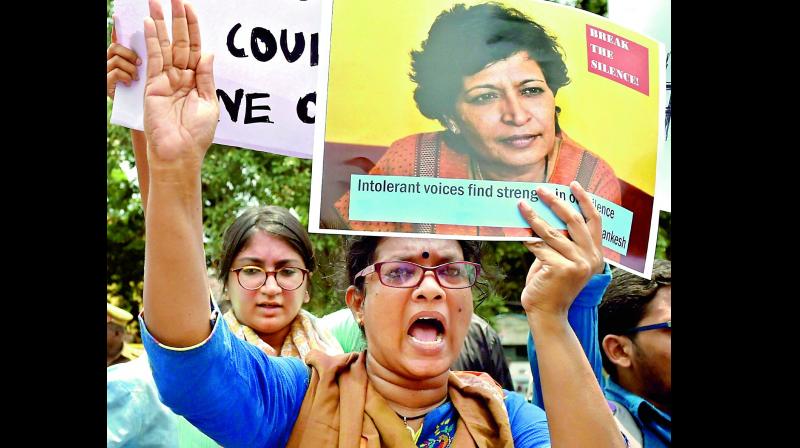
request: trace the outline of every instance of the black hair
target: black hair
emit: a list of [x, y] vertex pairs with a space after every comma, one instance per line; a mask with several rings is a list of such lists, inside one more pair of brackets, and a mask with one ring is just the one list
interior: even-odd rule
[[[652, 279], [647, 279], [620, 269], [613, 270], [613, 277], [605, 293], [598, 310], [598, 336], [601, 343], [607, 334], [621, 335], [626, 331], [637, 326], [643, 317], [648, 305], [654, 298], [658, 290], [662, 286], [671, 285], [671, 262], [667, 260], [655, 260], [652, 273]], [[616, 366], [609, 360], [604, 350], [601, 351], [603, 366], [613, 381], [617, 380]]]
[[[440, 14], [432, 25], [427, 38], [422, 44], [421, 50], [411, 52], [412, 61], [410, 77], [417, 85], [414, 94], [414, 98], [421, 113], [429, 118], [439, 120], [446, 128], [445, 116], [453, 115], [456, 101], [463, 87], [463, 78], [475, 74], [493, 62], [505, 59], [523, 50], [538, 63], [544, 74], [548, 86], [555, 96], [559, 88], [569, 83], [566, 64], [563, 59], [563, 50], [552, 36], [540, 25], [516, 9], [504, 7], [496, 3], [486, 3], [468, 7], [458, 4]], [[560, 131], [556, 118], [556, 132]]]

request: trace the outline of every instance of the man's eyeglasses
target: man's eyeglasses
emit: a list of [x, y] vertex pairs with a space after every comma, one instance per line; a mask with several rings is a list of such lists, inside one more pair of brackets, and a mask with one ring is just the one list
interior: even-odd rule
[[236, 273], [239, 284], [246, 290], [258, 290], [265, 284], [269, 275], [274, 274], [277, 285], [284, 290], [289, 291], [299, 288], [303, 283], [309, 271], [305, 269], [297, 267], [284, 267], [274, 271], [267, 271], [257, 266], [246, 266], [230, 270]]
[[628, 330], [622, 333], [625, 334], [630, 334], [637, 333], [643, 331], [659, 329], [666, 328], [671, 329], [671, 320], [665, 322], [649, 325], [637, 327]]
[[406, 261], [389, 261], [375, 263], [367, 267], [356, 274], [354, 281], [371, 273], [377, 272], [381, 283], [386, 286], [397, 288], [413, 288], [419, 286], [423, 279], [425, 272], [432, 271], [437, 282], [440, 286], [450, 289], [459, 289], [468, 288], [474, 285], [480, 273], [480, 264], [466, 261], [456, 261], [430, 267]]

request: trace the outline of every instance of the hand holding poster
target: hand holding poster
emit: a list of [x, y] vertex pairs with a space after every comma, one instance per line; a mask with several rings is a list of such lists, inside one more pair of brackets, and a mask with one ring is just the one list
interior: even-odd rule
[[[312, 232], [391, 235], [424, 233], [443, 238], [518, 240], [532, 234], [513, 206], [519, 199], [528, 200], [540, 216], [550, 213], [536, 198], [535, 190], [541, 183], [567, 198], [569, 182], [578, 181], [592, 196], [603, 219], [605, 257], [614, 264], [647, 276], [654, 251], [658, 215], [653, 212], [657, 151], [663, 140], [663, 52], [660, 43], [585, 11], [545, 2], [510, 0], [499, 5], [476, 0], [406, 1], [389, 8], [364, 0], [325, 5], [321, 33], [331, 24], [331, 42], [320, 42], [320, 67], [323, 74], [319, 82], [320, 118], [325, 124], [316, 130], [310, 225]], [[551, 224], [566, 228], [555, 219]]]
[[[311, 156], [316, 104], [316, 79], [318, 60], [318, 36], [320, 4], [319, 0], [284, 0], [265, 2], [257, 0], [238, 0], [234, 3], [205, 0], [194, 0], [193, 5], [199, 16], [204, 51], [214, 53], [214, 72], [221, 112], [214, 140], [218, 143], [306, 158]], [[143, 19], [149, 15], [147, 2], [139, 0], [115, 0], [114, 5], [115, 27], [119, 43], [136, 51], [143, 62], [140, 68], [140, 80], [132, 82], [130, 88], [121, 84], [117, 86], [111, 122], [135, 129], [143, 130], [142, 104], [145, 81], [141, 75], [148, 70], [143, 32]], [[171, 2], [163, 2], [164, 15], [171, 15]]]

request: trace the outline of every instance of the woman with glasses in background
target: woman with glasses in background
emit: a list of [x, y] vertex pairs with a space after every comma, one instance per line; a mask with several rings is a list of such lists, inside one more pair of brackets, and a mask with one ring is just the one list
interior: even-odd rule
[[[224, 446], [397, 447], [432, 446], [575, 446], [616, 447], [625, 446], [578, 339], [567, 321], [567, 309], [579, 294], [600, 294], [609, 280], [602, 257], [600, 218], [588, 195], [576, 181], [570, 185], [584, 215], [540, 187], [539, 196], [568, 226], [570, 239], [550, 227], [523, 201], [519, 210], [541, 240], [524, 243], [536, 256], [520, 298], [538, 343], [541, 378], [548, 415], [516, 393], [504, 391], [485, 374], [449, 371], [462, 346], [472, 314], [472, 288], [481, 272], [478, 243], [452, 240], [366, 237], [356, 238], [347, 249], [349, 285], [345, 300], [366, 332], [367, 351], [333, 356], [312, 349], [304, 359], [271, 356], [235, 337], [209, 307], [203, 250], [201, 167], [218, 122], [219, 110], [212, 71], [213, 58], [200, 53], [199, 24], [191, 6], [173, 0], [172, 45], [158, 1], [151, 0], [151, 17], [144, 20], [148, 60], [144, 107], [144, 122], [150, 168], [144, 296], [146, 314], [140, 317], [142, 336], [162, 400]], [[239, 270], [237, 285], [248, 292], [252, 284], [240, 277], [264, 271], [271, 288], [281, 267], [305, 268], [291, 248], [272, 243], [269, 252], [240, 250], [228, 269]], [[264, 308], [259, 319], [273, 312]], [[269, 302], [254, 305], [271, 307]]]
[[279, 356], [292, 356], [304, 359], [311, 349], [318, 349], [330, 354], [339, 354], [343, 352], [339, 344], [331, 334], [321, 326], [317, 318], [301, 307], [310, 301], [309, 286], [316, 262], [309, 236], [301, 224], [287, 209], [277, 206], [267, 206], [247, 209], [225, 230], [220, 268], [217, 277], [222, 285], [222, 302], [230, 302], [230, 308], [222, 316], [236, 336], [255, 345], [268, 355]]

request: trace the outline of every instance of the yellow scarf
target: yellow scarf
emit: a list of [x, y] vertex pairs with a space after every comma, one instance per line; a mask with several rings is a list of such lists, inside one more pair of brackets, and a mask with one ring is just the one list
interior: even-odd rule
[[302, 309], [290, 324], [290, 331], [284, 341], [279, 353], [271, 346], [265, 342], [249, 327], [239, 322], [236, 318], [231, 308], [222, 316], [230, 329], [237, 337], [254, 345], [270, 356], [288, 356], [300, 358], [305, 361], [306, 355], [312, 350], [318, 350], [330, 355], [343, 354], [343, 349], [327, 328], [321, 326], [320, 321], [310, 313]]

